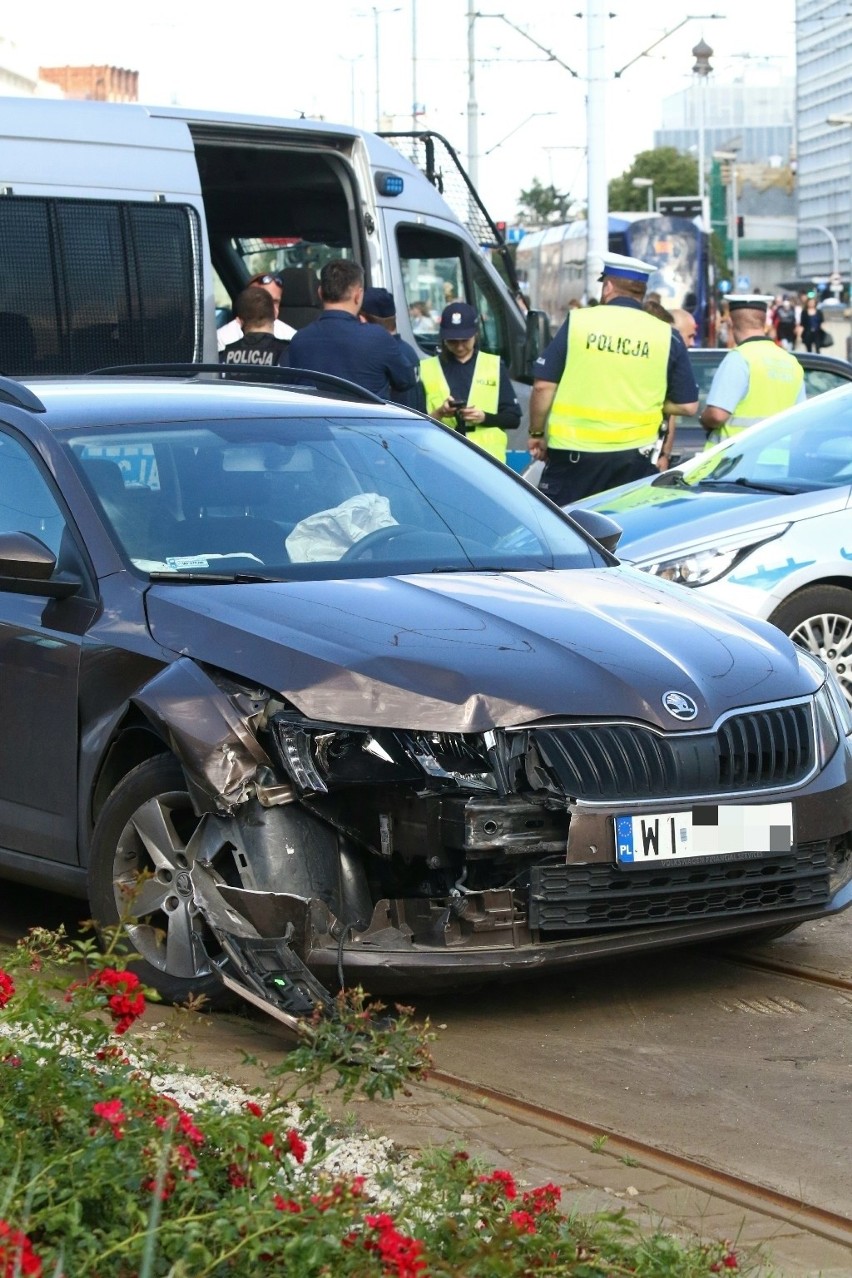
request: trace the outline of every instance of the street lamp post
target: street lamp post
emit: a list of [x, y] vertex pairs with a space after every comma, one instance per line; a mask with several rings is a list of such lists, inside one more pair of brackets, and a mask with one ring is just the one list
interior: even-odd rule
[[631, 183], [633, 187], [638, 189], [645, 188], [647, 193], [647, 212], [651, 215], [654, 211], [654, 180], [650, 178], [634, 177]]
[[733, 291], [737, 292], [739, 285], [739, 254], [738, 229], [738, 197], [736, 161], [738, 157], [738, 152], [734, 150], [713, 152], [714, 159], [728, 162], [728, 196], [727, 200], [728, 218], [728, 237], [731, 241], [732, 256]]
[[[849, 186], [850, 204], [850, 241], [849, 245], [850, 257], [849, 311], [850, 321], [850, 334], [847, 338], [847, 349], [846, 354], [847, 360], [852, 361], [852, 132], [850, 132], [850, 182]], [[828, 116], [826, 122], [832, 126], [852, 128], [852, 115], [846, 114], [833, 114]]]
[[376, 6], [371, 6], [374, 24], [374, 49], [375, 71], [375, 110], [376, 122], [375, 126], [377, 131], [381, 129], [382, 123], [380, 105], [380, 40], [379, 19], [383, 16], [401, 11], [401, 6], [388, 9], [382, 9]]
[[706, 181], [705, 166], [705, 102], [707, 78], [712, 70], [710, 59], [714, 51], [702, 38], [691, 50], [695, 60], [692, 70], [696, 77], [697, 93], [698, 159], [698, 191], [701, 207], [702, 229], [709, 230], [709, 220], [705, 192]]

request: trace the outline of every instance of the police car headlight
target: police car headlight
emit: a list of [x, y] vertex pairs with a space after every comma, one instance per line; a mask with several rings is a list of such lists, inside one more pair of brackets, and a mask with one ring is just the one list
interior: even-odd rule
[[746, 556], [762, 545], [783, 535], [791, 525], [787, 525], [761, 530], [760, 536], [752, 536], [748, 539], [728, 540], [665, 559], [641, 563], [636, 566], [663, 579], [692, 587], [705, 585], [726, 575]]

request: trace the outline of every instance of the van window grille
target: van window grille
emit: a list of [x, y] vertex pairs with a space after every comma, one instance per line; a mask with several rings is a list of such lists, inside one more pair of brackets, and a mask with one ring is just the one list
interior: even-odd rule
[[203, 292], [198, 217], [193, 207], [175, 204], [6, 196], [0, 198], [0, 372], [11, 375], [82, 373], [113, 364], [191, 361], [201, 358]]

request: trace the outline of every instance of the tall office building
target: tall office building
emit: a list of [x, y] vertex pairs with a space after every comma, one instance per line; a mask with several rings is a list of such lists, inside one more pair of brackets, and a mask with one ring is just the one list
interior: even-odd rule
[[[721, 81], [712, 76], [666, 98], [662, 105], [662, 127], [654, 132], [654, 146], [670, 146], [694, 155], [698, 153], [701, 115], [714, 230], [729, 241], [730, 288], [744, 290], [759, 289], [775, 293], [796, 274], [796, 211], [794, 153], [795, 84], [793, 78], [764, 68], [749, 73], [749, 80]], [[727, 156], [723, 162], [713, 163], [714, 152]]]
[[[827, 280], [834, 268], [836, 241], [838, 268], [845, 282], [849, 280], [852, 251], [852, 31], [848, 0], [796, 0], [798, 167], [799, 272], [802, 279]], [[831, 115], [844, 115], [850, 123], [839, 126], [827, 123]]]

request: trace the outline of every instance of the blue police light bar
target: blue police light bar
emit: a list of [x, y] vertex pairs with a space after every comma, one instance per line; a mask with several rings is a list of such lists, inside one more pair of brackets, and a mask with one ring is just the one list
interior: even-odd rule
[[404, 188], [404, 179], [400, 176], [396, 174], [384, 171], [377, 171], [375, 175], [375, 183], [377, 190], [380, 195], [395, 197], [401, 194]]

